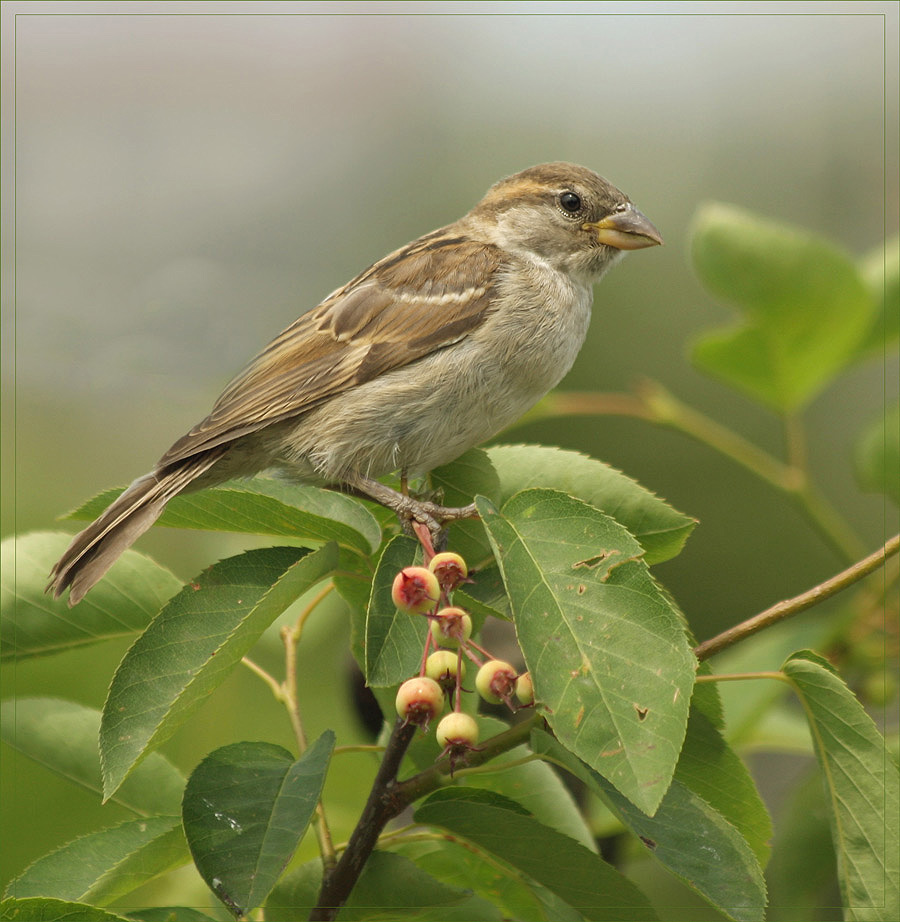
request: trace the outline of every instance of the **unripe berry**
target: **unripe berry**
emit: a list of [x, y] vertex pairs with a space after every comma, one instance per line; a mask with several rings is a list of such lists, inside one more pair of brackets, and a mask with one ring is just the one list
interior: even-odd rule
[[478, 727], [476, 721], [467, 714], [459, 712], [453, 712], [443, 717], [437, 727], [436, 736], [439, 745], [443, 747], [450, 747], [462, 749], [469, 749], [474, 747], [478, 740]]
[[398, 691], [395, 704], [398, 715], [408, 722], [426, 728], [430, 720], [438, 716], [443, 708], [444, 694], [438, 683], [431, 678], [425, 677], [417, 677], [408, 680], [403, 683]]
[[466, 562], [460, 555], [453, 552], [442, 552], [435, 555], [428, 564], [429, 568], [437, 577], [441, 587], [447, 593], [451, 592], [466, 579], [468, 572]]
[[472, 619], [463, 609], [451, 606], [439, 610], [431, 621], [431, 634], [436, 644], [451, 647], [456, 647], [462, 642], [468, 640], [472, 633]]
[[392, 587], [392, 600], [399, 610], [412, 614], [422, 614], [433, 610], [440, 597], [440, 587], [436, 576], [428, 569], [418, 566], [409, 566], [400, 571], [394, 579]]
[[465, 675], [465, 664], [460, 662], [457, 654], [448, 650], [440, 650], [430, 654], [426, 661], [425, 675], [445, 686], [455, 687], [457, 674], [461, 666], [461, 680]]
[[524, 672], [516, 679], [515, 690], [516, 697], [522, 705], [527, 706], [534, 704], [534, 690], [532, 680], [529, 672]]
[[483, 699], [488, 702], [496, 704], [502, 701], [508, 701], [515, 690], [517, 673], [509, 663], [497, 660], [490, 660], [480, 668], [476, 678], [476, 688]]

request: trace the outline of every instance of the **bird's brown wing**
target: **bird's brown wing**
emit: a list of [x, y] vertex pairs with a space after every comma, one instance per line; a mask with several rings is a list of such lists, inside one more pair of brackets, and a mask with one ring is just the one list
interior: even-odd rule
[[498, 248], [453, 234], [452, 227], [432, 233], [382, 259], [295, 322], [270, 343], [222, 393], [209, 415], [171, 447], [158, 463], [160, 468], [299, 414], [344, 391], [461, 340], [485, 320], [502, 260]]

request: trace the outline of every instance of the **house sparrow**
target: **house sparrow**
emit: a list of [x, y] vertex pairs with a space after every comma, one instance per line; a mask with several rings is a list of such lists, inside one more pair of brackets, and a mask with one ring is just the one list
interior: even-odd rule
[[474, 508], [450, 509], [397, 492], [374, 479], [389, 473], [420, 474], [448, 462], [513, 422], [560, 381], [571, 367], [585, 337], [590, 317], [592, 286], [625, 251], [663, 243], [658, 232], [621, 191], [587, 168], [560, 162], [536, 166], [497, 182], [471, 211], [456, 222], [424, 236], [376, 262], [282, 332], [228, 385], [208, 416], [175, 443], [148, 474], [136, 480], [94, 522], [77, 535], [53, 569], [48, 588], [57, 598], [69, 587], [69, 605], [75, 605], [121, 555], [158, 518], [171, 497], [271, 468], [298, 481], [342, 488], [390, 507], [406, 522], [421, 521], [436, 535], [444, 522], [474, 514]]

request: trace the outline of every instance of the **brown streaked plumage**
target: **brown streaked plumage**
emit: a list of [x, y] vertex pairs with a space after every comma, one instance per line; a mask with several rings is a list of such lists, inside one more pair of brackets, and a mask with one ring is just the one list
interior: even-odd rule
[[450, 460], [512, 422], [561, 379], [575, 359], [587, 329], [593, 285], [623, 251], [661, 243], [658, 232], [616, 188], [586, 168], [556, 162], [532, 168], [498, 182], [470, 212], [455, 223], [424, 236], [378, 261], [283, 331], [226, 388], [207, 417], [171, 446], [151, 473], [137, 480], [94, 522], [76, 536], [52, 572], [48, 589], [59, 597], [68, 587], [73, 605], [97, 582], [120, 554], [156, 520], [172, 496], [271, 468], [300, 480], [348, 488], [439, 530], [441, 522], [470, 513], [418, 502], [379, 484], [375, 478], [394, 470], [424, 472]]
[[493, 278], [501, 259], [496, 247], [431, 234], [382, 260], [332, 295], [285, 330], [236, 377], [217, 400], [209, 416], [178, 440], [158, 462], [161, 467], [303, 412], [344, 391], [455, 342], [481, 321], [489, 303], [489, 289], [484, 282]]

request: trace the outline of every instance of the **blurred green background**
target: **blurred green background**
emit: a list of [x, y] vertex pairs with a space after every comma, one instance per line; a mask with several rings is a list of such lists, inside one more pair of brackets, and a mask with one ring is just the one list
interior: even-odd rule
[[[206, 411], [229, 378], [278, 331], [374, 259], [465, 212], [497, 178], [541, 161], [566, 159], [594, 168], [628, 193], [662, 232], [666, 247], [633, 254], [598, 287], [590, 337], [563, 389], [617, 391], [645, 375], [777, 454], [782, 450], [779, 421], [690, 367], [685, 355], [693, 336], [736, 315], [699, 288], [687, 261], [688, 227], [698, 204], [716, 198], [813, 230], [860, 255], [897, 230], [897, 3], [182, 3], [4, 3], [3, 466], [2, 534], [57, 527], [55, 518], [101, 489], [133, 480]], [[839, 562], [790, 506], [745, 472], [678, 435], [623, 418], [563, 419], [518, 428], [503, 439], [542, 441], [589, 453], [623, 470], [701, 522], [682, 556], [658, 569], [702, 638], [834, 573]], [[813, 469], [825, 491], [873, 550], [896, 528], [896, 511], [855, 487], [849, 458], [858, 430], [897, 395], [897, 364], [893, 358], [853, 370], [807, 411]], [[47, 848], [81, 832], [95, 805], [12, 758], [4, 758], [4, 829], [32, 830], [13, 852], [6, 835], [0, 876], [4, 881]], [[3, 677], [3, 695], [57, 694], [99, 707], [121, 648], [9, 667]], [[241, 737], [288, 741], [283, 720], [243, 676], [221, 691], [234, 724], [182, 734], [167, 750], [187, 770], [211, 747]], [[247, 539], [159, 530], [139, 544], [186, 579], [214, 559], [247, 547]], [[343, 668], [343, 620], [336, 616], [309, 645], [311, 688]]]

